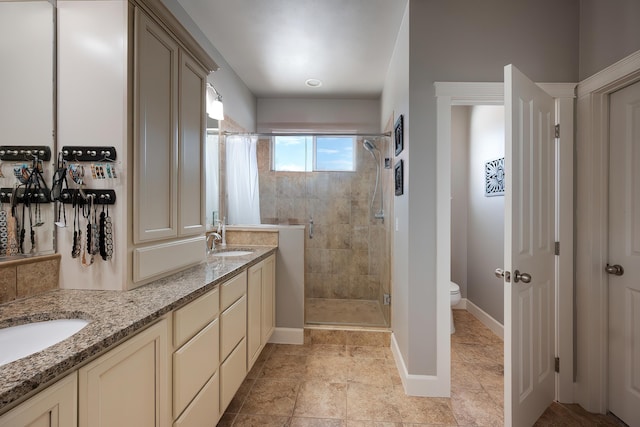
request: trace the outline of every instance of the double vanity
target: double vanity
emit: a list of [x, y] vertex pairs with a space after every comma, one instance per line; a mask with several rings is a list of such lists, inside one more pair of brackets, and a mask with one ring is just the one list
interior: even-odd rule
[[[275, 246], [236, 247], [209, 256], [206, 262], [184, 271], [129, 291], [54, 290], [37, 296], [0, 305], [0, 330], [16, 326], [29, 327], [39, 322], [68, 319], [53, 327], [56, 333], [67, 326], [81, 329], [65, 332], [72, 335], [42, 350], [32, 349], [34, 353], [0, 366], [0, 426], [31, 425], [98, 426], [121, 425], [188, 426], [214, 425], [221, 416], [275, 329]], [[0, 337], [9, 341], [27, 332], [21, 331], [12, 337]]]

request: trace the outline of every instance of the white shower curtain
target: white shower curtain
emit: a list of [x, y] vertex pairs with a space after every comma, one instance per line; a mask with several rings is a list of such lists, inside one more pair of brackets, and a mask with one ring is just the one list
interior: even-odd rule
[[258, 138], [254, 136], [234, 136], [226, 136], [226, 173], [228, 204], [227, 209], [227, 223], [232, 224], [260, 224], [259, 178], [257, 160], [257, 146]]

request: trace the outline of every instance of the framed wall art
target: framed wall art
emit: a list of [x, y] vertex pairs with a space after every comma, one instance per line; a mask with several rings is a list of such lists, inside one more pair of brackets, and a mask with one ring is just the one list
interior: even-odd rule
[[403, 115], [400, 115], [396, 121], [394, 128], [395, 153], [397, 157], [403, 150]]
[[505, 186], [504, 157], [485, 162], [485, 197], [499, 196], [503, 196]]
[[403, 194], [403, 160], [399, 160], [396, 164], [394, 168], [395, 191], [395, 196], [399, 196]]

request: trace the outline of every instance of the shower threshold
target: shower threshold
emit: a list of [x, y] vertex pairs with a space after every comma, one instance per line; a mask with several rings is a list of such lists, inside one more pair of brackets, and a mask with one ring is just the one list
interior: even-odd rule
[[378, 300], [338, 299], [312, 298], [306, 298], [305, 310], [306, 318], [306, 324], [311, 325], [330, 325], [353, 326], [378, 327], [388, 327]]

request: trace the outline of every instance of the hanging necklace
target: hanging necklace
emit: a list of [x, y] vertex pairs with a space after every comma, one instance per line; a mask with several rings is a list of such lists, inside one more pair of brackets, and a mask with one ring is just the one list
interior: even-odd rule
[[81, 248], [81, 238], [82, 234], [80, 225], [79, 212], [79, 200], [77, 199], [80, 196], [77, 192], [74, 197], [74, 201], [73, 205], [74, 211], [74, 228], [72, 252], [72, 258], [77, 258], [80, 256]]

